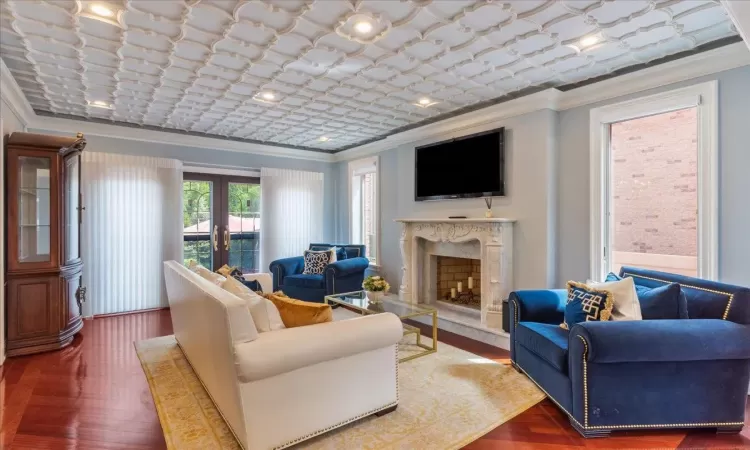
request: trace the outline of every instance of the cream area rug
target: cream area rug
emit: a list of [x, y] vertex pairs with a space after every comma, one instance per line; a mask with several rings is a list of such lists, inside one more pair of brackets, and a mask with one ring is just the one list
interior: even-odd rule
[[[380, 417], [371, 416], [297, 445], [294, 449], [346, 450], [369, 449], [423, 449], [438, 450], [457, 449], [473, 441], [541, 401], [545, 396], [533, 383], [507, 365], [500, 364], [440, 342], [438, 352], [399, 364], [400, 399], [397, 410]], [[137, 342], [135, 346], [151, 390], [168, 448], [178, 450], [241, 449], [239, 445], [190, 366], [172, 335]], [[399, 352], [411, 352], [414, 346], [407, 341], [412, 335], [400, 344]]]

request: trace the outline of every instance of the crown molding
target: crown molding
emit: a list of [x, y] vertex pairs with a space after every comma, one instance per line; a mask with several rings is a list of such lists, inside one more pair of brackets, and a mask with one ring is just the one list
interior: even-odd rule
[[60, 133], [66, 133], [81, 132], [87, 135], [121, 139], [143, 142], [226, 151], [276, 157], [281, 157], [328, 162], [333, 162], [333, 155], [326, 153], [286, 148], [282, 147], [237, 141], [152, 130], [135, 127], [128, 127], [56, 117], [35, 115], [33, 119], [27, 128], [40, 131], [48, 131]]
[[336, 161], [345, 161], [371, 155], [403, 145], [427, 139], [434, 140], [441, 140], [450, 138], [453, 134], [461, 134], [470, 129], [489, 125], [501, 120], [544, 109], [550, 109], [557, 110], [560, 97], [563, 93], [556, 89], [548, 89], [535, 93], [433, 123], [388, 136], [383, 139], [334, 154]]
[[9, 107], [25, 127], [27, 126], [36, 115], [33, 109], [23, 93], [20, 87], [2, 59], [0, 59], [0, 97]]
[[721, 0], [721, 4], [726, 10], [729, 17], [734, 24], [749, 50], [750, 48], [750, 3], [746, 0]]
[[407, 144], [427, 139], [437, 141], [449, 138], [451, 134], [460, 133], [468, 129], [543, 109], [550, 109], [560, 111], [604, 101], [626, 95], [720, 72], [744, 66], [750, 65], [750, 53], [742, 41], [732, 44], [601, 81], [566, 91], [562, 91], [553, 88], [481, 109], [472, 112], [392, 135], [380, 140], [340, 152], [335, 154], [335, 161], [346, 161], [371, 155]]
[[732, 44], [685, 57], [627, 74], [611, 78], [574, 89], [562, 93], [560, 100], [560, 110], [564, 110], [595, 103], [650, 89], [659, 87], [740, 67], [750, 64], [750, 52], [742, 42]]

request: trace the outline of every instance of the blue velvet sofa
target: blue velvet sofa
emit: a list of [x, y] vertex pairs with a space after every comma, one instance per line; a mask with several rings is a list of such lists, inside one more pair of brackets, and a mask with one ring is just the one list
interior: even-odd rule
[[340, 249], [337, 257], [337, 261], [327, 266], [323, 274], [317, 275], [303, 274], [304, 268], [304, 260], [303, 256], [280, 259], [272, 262], [269, 267], [273, 278], [273, 291], [281, 290], [290, 297], [302, 300], [323, 303], [325, 295], [350, 292], [361, 290], [365, 271], [369, 265], [369, 261], [365, 256], [365, 245], [353, 245], [314, 243], [309, 245], [309, 250], [323, 250], [335, 247]]
[[653, 288], [677, 282], [687, 299], [689, 319], [594, 322], [574, 324], [569, 331], [560, 328], [566, 303], [566, 290], [529, 290], [512, 292], [509, 298], [512, 365], [531, 379], [569, 416], [572, 426], [585, 437], [607, 436], [611, 431], [659, 428], [715, 428], [719, 432], [736, 433], [742, 430], [750, 380], [750, 290], [722, 283], [624, 266], [619, 276], [632, 276], [637, 285]]

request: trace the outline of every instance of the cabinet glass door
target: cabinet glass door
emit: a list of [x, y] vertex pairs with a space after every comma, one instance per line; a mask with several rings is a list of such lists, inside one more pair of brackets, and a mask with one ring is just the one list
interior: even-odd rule
[[34, 263], [50, 261], [51, 255], [51, 159], [43, 157], [19, 156], [18, 162], [18, 263]]
[[80, 254], [79, 238], [80, 234], [80, 184], [80, 155], [76, 154], [65, 159], [64, 186], [64, 200], [65, 204], [64, 217], [64, 238], [65, 256], [64, 260], [68, 262], [79, 258]]

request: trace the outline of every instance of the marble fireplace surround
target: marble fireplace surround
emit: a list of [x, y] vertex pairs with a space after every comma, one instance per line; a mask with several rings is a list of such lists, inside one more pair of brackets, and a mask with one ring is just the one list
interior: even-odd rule
[[402, 263], [402, 275], [399, 296], [402, 301], [412, 303], [434, 303], [437, 299], [435, 288], [435, 256], [439, 255], [472, 258], [481, 260], [481, 324], [486, 326], [486, 313], [489, 306], [495, 304], [499, 305], [512, 291], [513, 270], [513, 220], [504, 218], [430, 219], [418, 219], [396, 219], [402, 225], [400, 243]]

